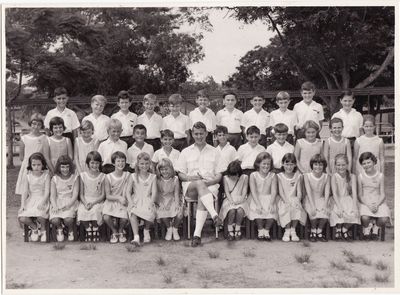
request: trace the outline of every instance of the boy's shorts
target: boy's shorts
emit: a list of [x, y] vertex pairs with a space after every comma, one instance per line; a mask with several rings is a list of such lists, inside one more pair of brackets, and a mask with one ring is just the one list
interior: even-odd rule
[[120, 141], [121, 140], [127, 143], [127, 148], [130, 148], [133, 144], [135, 141], [133, 137], [131, 136], [122, 136], [124, 137], [120, 137]]
[[149, 144], [153, 146], [154, 151], [156, 151], [160, 149], [161, 147], [161, 143], [160, 138], [155, 138], [153, 139], [145, 139], [144, 141]]
[[350, 138], [346, 138], [349, 140], [351, 148], [352, 154], [354, 153], [354, 143], [356, 139], [356, 137], [348, 137]]

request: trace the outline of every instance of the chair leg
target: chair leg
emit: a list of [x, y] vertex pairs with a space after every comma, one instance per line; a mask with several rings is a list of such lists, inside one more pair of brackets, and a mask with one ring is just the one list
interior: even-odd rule
[[158, 220], [154, 220], [154, 240], [158, 240], [160, 239], [159, 232], [159, 225], [157, 221]]
[[299, 223], [298, 225], [299, 231], [299, 236], [301, 239], [305, 239], [305, 227]]
[[187, 239], [191, 239], [191, 223], [192, 225], [191, 218], [191, 207], [192, 207], [190, 202], [187, 203], [188, 210], [188, 214], [187, 218], [188, 222]]
[[253, 239], [255, 238], [255, 233], [254, 226], [255, 228], [255, 223], [254, 221], [250, 221], [250, 238]]
[[246, 236], [246, 239], [251, 239], [251, 234], [250, 229], [251, 223], [249, 219], [247, 218], [245, 218], [245, 222], [246, 234], [245, 232]]
[[24, 225], [24, 242], [29, 242], [29, 227], [26, 225]]
[[272, 230], [271, 237], [273, 239], [277, 239], [277, 235], [278, 227], [275, 221], [272, 225], [271, 230]]
[[283, 227], [277, 225], [277, 237], [275, 237], [279, 240], [282, 240], [284, 229]]
[[308, 219], [308, 217], [306, 222], [304, 231], [305, 239], [308, 239], [310, 235], [310, 223]]
[[225, 218], [224, 223], [223, 229], [224, 229], [223, 233], [224, 237], [224, 239], [227, 239], [228, 235], [228, 228], [227, 224], [228, 226], [227, 218]]
[[352, 234], [353, 241], [354, 240], [358, 240], [358, 228], [356, 224], [355, 224], [351, 226]]
[[188, 222], [187, 218], [183, 218], [182, 227], [182, 235], [184, 239], [188, 239]]
[[380, 233], [380, 237], [381, 241], [385, 241], [386, 226], [384, 225], [385, 226], [381, 227]]

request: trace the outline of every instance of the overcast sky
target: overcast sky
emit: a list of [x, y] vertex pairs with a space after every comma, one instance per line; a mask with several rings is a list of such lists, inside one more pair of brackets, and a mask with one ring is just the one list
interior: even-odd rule
[[[269, 39], [275, 34], [267, 29], [267, 27], [259, 22], [247, 25], [227, 15], [227, 11], [223, 10], [212, 10], [209, 14], [209, 18], [213, 28], [213, 32], [204, 32], [204, 37], [201, 41], [205, 55], [204, 59], [199, 63], [190, 65], [190, 69], [193, 73], [193, 79], [202, 81], [207, 76], [213, 76], [216, 82], [220, 83], [221, 81], [226, 80], [229, 76], [235, 72], [235, 68], [239, 65], [239, 59], [256, 46], [259, 45], [264, 46], [269, 44]], [[192, 26], [189, 28], [184, 28], [185, 31], [199, 32], [199, 26]]]

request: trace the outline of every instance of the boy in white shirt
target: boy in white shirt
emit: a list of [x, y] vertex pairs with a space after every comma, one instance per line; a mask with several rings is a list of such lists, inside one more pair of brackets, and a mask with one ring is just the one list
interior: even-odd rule
[[174, 140], [174, 134], [171, 130], [167, 129], [161, 131], [161, 142], [162, 146], [159, 150], [155, 151], [152, 160], [154, 168], [155, 168], [159, 161], [164, 158], [168, 158], [172, 163], [174, 168], [174, 170], [180, 154], [180, 152], [172, 147]]
[[228, 131], [228, 140], [233, 147], [237, 150], [242, 143], [242, 129], [241, 125], [243, 114], [243, 112], [235, 108], [235, 105], [237, 102], [236, 94], [233, 92], [225, 92], [223, 95], [223, 103], [225, 106], [225, 108], [217, 112], [216, 117], [218, 126], [223, 126], [227, 127]]
[[107, 131], [110, 118], [102, 113], [107, 102], [107, 100], [104, 96], [100, 95], [96, 95], [91, 98], [91, 103], [92, 113], [87, 116], [83, 118], [82, 123], [86, 120], [91, 121], [94, 127], [94, 137], [101, 142], [106, 140], [108, 136]]
[[180, 94], [173, 94], [168, 98], [170, 114], [163, 118], [163, 123], [162, 130], [169, 129], [174, 133], [174, 140], [173, 147], [179, 151], [181, 151], [190, 144], [190, 139], [190, 132], [189, 134], [190, 124], [189, 117], [181, 113], [181, 107], [183, 99]]
[[250, 101], [253, 106], [253, 108], [245, 112], [242, 119], [241, 124], [243, 131], [243, 137], [246, 137], [246, 132], [247, 128], [254, 125], [258, 127], [260, 131], [260, 139], [259, 144], [266, 148], [267, 143], [266, 134], [266, 130], [269, 126], [270, 120], [270, 114], [262, 108], [265, 102], [265, 98], [260, 95], [256, 95]]
[[235, 148], [229, 143], [227, 137], [228, 131], [226, 127], [224, 126], [217, 126], [215, 132], [215, 134], [218, 144], [216, 147], [216, 149], [219, 155], [219, 158], [221, 162], [221, 166], [223, 169], [225, 172], [229, 164], [230, 163], [235, 160], [237, 156], [237, 152]]
[[258, 143], [260, 138], [260, 131], [258, 127], [254, 126], [250, 126], [246, 131], [246, 135], [247, 143], [240, 146], [238, 150], [236, 159], [241, 161], [241, 166], [244, 174], [249, 175], [255, 170], [254, 165], [255, 160], [258, 154], [262, 152], [265, 152], [265, 148]]
[[145, 152], [152, 158], [154, 153], [154, 151], [153, 146], [149, 144], [144, 141], [146, 137], [146, 128], [145, 126], [141, 124], [137, 124], [133, 129], [133, 134], [135, 141], [133, 145], [127, 150], [127, 162], [130, 166], [131, 170], [129, 171], [133, 172], [137, 161], [137, 157], [140, 153]]
[[78, 131], [80, 124], [77, 116], [75, 112], [70, 109], [66, 107], [69, 97], [68, 98], [67, 90], [63, 87], [59, 87], [54, 90], [54, 97], [53, 99], [56, 104], [56, 108], [52, 109], [48, 111], [44, 120], [44, 126], [46, 130], [47, 135], [50, 136], [49, 125], [50, 120], [54, 117], [61, 117], [64, 121], [65, 129], [63, 135], [64, 137], [68, 137], [73, 145], [76, 137], [78, 136]]
[[137, 115], [129, 110], [131, 103], [130, 96], [128, 91], [123, 90], [118, 93], [118, 101], [117, 105], [121, 108], [119, 111], [111, 116], [111, 119], [118, 119], [122, 124], [122, 132], [120, 136], [121, 140], [127, 143], [128, 149], [133, 143], [133, 127], [136, 125]]
[[111, 156], [114, 152], [119, 151], [127, 155], [127, 142], [120, 140], [120, 135], [122, 131], [122, 123], [117, 119], [110, 119], [107, 130], [109, 136], [107, 140], [104, 141], [99, 145], [98, 150], [101, 156], [103, 161], [102, 172], [106, 174], [113, 172], [115, 168], [111, 160]]
[[[279, 107], [279, 109], [275, 110], [270, 113], [270, 126], [273, 128], [276, 124], [281, 123], [285, 124], [288, 128], [288, 132], [286, 141], [293, 145], [294, 141], [295, 128], [297, 121], [297, 116], [294, 111], [287, 109], [290, 102], [290, 96], [286, 91], [282, 91], [277, 94], [276, 99], [276, 103]], [[274, 128], [271, 132], [273, 133]]]
[[141, 124], [145, 126], [147, 131], [147, 135], [145, 141], [147, 143], [153, 146], [154, 151], [155, 150], [161, 149], [160, 132], [162, 128], [163, 120], [161, 116], [154, 111], [155, 107], [157, 103], [157, 99], [156, 95], [149, 93], [144, 96], [143, 102], [143, 106], [145, 110], [144, 113], [137, 118], [137, 124]]
[[205, 124], [208, 132], [206, 140], [207, 143], [213, 146], [213, 134], [216, 127], [216, 116], [212, 110], [208, 107], [210, 104], [209, 97], [208, 93], [204, 90], [199, 90], [197, 93], [196, 104], [199, 106], [189, 113], [190, 125], [191, 129], [196, 122], [201, 122]]
[[303, 126], [306, 121], [311, 120], [318, 124], [321, 129], [324, 118], [324, 114], [323, 110], [322, 105], [312, 100], [316, 92], [315, 90], [315, 86], [312, 82], [306, 81], [308, 82], [303, 83], [301, 87], [301, 93], [303, 100], [295, 105], [293, 110], [297, 116], [296, 139], [304, 138], [304, 131]]
[[274, 172], [277, 173], [281, 172], [282, 163], [282, 159], [285, 154], [294, 152], [294, 146], [287, 141], [289, 127], [282, 123], [279, 123], [274, 126], [274, 132], [275, 140], [272, 144], [268, 146], [266, 150], [271, 156], [273, 160]]
[[363, 134], [363, 116], [353, 108], [352, 108], [355, 101], [353, 94], [351, 90], [346, 90], [342, 92], [340, 97], [340, 101], [342, 105], [342, 108], [332, 116], [332, 119], [336, 117], [342, 119], [343, 123], [343, 127], [342, 136], [349, 139], [352, 151], [353, 151], [356, 138]]

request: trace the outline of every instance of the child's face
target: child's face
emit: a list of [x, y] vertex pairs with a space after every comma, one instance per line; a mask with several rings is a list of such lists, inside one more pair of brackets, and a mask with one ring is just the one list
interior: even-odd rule
[[343, 129], [343, 127], [342, 123], [338, 122], [339, 123], [333, 123], [331, 127], [331, 131], [332, 135], [340, 137], [342, 133]]
[[140, 171], [149, 171], [150, 167], [150, 162], [149, 160], [141, 159], [138, 162], [138, 167]]
[[91, 104], [92, 112], [97, 115], [99, 115], [103, 112], [105, 105], [104, 103], [97, 100], [94, 100]]
[[197, 97], [196, 102], [198, 106], [201, 110], [205, 110], [209, 105], [209, 99], [207, 97], [199, 96], [201, 97]]
[[289, 104], [289, 99], [280, 99], [276, 101], [276, 103], [279, 107], [281, 109], [286, 110]]
[[303, 90], [302, 89], [301, 94], [303, 98], [304, 102], [308, 104], [311, 103], [315, 94], [315, 91], [313, 90]]
[[342, 107], [346, 110], [350, 110], [352, 107], [354, 103], [354, 98], [351, 96], [344, 96], [340, 101], [342, 105]]
[[253, 97], [252, 101], [251, 99], [251, 104], [253, 105], [254, 109], [259, 110], [261, 110], [263, 105], [264, 105], [265, 102], [264, 98], [260, 97]]
[[316, 139], [317, 131], [313, 128], [309, 128], [307, 129], [306, 129], [305, 133], [305, 137], [307, 141], [314, 141]]
[[160, 170], [160, 173], [163, 178], [170, 178], [171, 176], [171, 172], [169, 167], [162, 167], [158, 170]]
[[275, 133], [275, 137], [278, 143], [283, 144], [285, 143], [287, 138], [288, 134], [287, 132], [282, 132], [284, 133]]
[[65, 165], [60, 165], [60, 172], [62, 176], [69, 176], [70, 174], [70, 169], [69, 164], [63, 164]]
[[57, 125], [54, 125], [52, 129], [53, 134], [58, 136], [62, 136], [62, 135], [64, 131], [63, 125], [61, 124]]
[[43, 165], [41, 160], [37, 159], [32, 159], [31, 164], [32, 171], [42, 171], [43, 169]]
[[371, 135], [373, 134], [375, 130], [375, 126], [373, 122], [369, 121], [366, 121], [363, 126], [364, 131], [366, 135]]
[[156, 105], [156, 102], [153, 100], [145, 100], [143, 103], [143, 105], [145, 109], [145, 111], [152, 112], [153, 112]]
[[366, 159], [361, 163], [363, 164], [361, 164], [363, 168], [366, 171], [364, 172], [369, 172], [373, 171], [375, 164], [373, 160], [371, 159]]
[[37, 121], [32, 121], [31, 124], [31, 129], [34, 131], [40, 131], [42, 127], [42, 126], [41, 122]]
[[145, 138], [146, 138], [146, 131], [142, 129], [136, 129], [134, 133], [134, 135], [135, 141], [139, 143], [143, 143]]
[[114, 163], [115, 169], [120, 171], [124, 169], [125, 168], [126, 160], [123, 158], [116, 158]]
[[117, 141], [119, 138], [122, 132], [122, 129], [121, 128], [111, 127], [108, 132], [109, 136], [112, 141]]
[[55, 96], [53, 99], [55, 102], [58, 108], [64, 109], [65, 108], [68, 101], [68, 96], [66, 94], [62, 94], [58, 96]]
[[283, 167], [285, 172], [289, 173], [293, 172], [296, 166], [296, 164], [295, 163], [289, 162], [288, 161], [283, 163]]
[[319, 174], [323, 173], [324, 166], [323, 163], [319, 163], [317, 162], [313, 164], [312, 169], [314, 173]]
[[246, 137], [247, 140], [251, 146], [253, 146], [257, 145], [260, 139], [260, 134], [254, 133], [250, 134], [247, 134]]
[[91, 129], [87, 129], [85, 130], [81, 130], [81, 134], [83, 138], [87, 139], [91, 138], [93, 134], [93, 130]]
[[224, 105], [229, 109], [233, 109], [234, 108], [237, 101], [235, 96], [233, 95], [226, 95], [224, 99], [223, 100]]
[[174, 138], [169, 136], [165, 136], [161, 138], [162, 147], [163, 146], [169, 147], [172, 146], [174, 139]]
[[122, 111], [129, 111], [129, 106], [130, 108], [131, 104], [129, 100], [130, 99], [119, 99], [118, 105]]
[[169, 104], [169, 109], [171, 114], [175, 116], [179, 115], [181, 108], [181, 104]]
[[341, 158], [337, 160], [335, 164], [336, 169], [338, 173], [343, 175], [344, 173], [345, 175], [348, 166], [345, 160]]
[[217, 133], [216, 137], [218, 142], [223, 145], [227, 143], [227, 134], [223, 133], [224, 132], [220, 132], [218, 133]]
[[100, 162], [96, 161], [92, 159], [92, 161], [91, 159], [88, 166], [91, 171], [93, 171], [98, 172], [100, 168]]
[[260, 172], [264, 173], [265, 174], [269, 172], [271, 167], [271, 160], [269, 159], [265, 159], [261, 161], [260, 166]]

